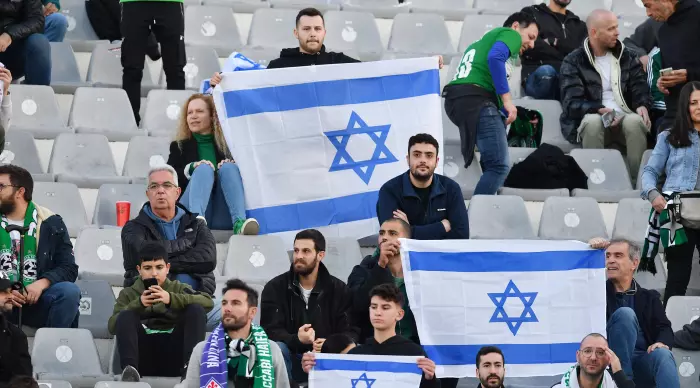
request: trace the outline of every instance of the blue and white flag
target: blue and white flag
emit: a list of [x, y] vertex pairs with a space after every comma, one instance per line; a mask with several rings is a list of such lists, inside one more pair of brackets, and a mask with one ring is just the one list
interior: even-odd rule
[[332, 65], [227, 73], [214, 93], [218, 114], [230, 149], [239, 167], [244, 183], [247, 215], [259, 220], [262, 234], [273, 233], [292, 234], [300, 229], [317, 228], [327, 236], [364, 237], [377, 231], [376, 206], [379, 188], [388, 180], [406, 171], [408, 167], [406, 161], [408, 138], [417, 133], [431, 133], [441, 144], [442, 132], [438, 61], [435, 57], [389, 61]]
[[564, 373], [575, 363], [580, 341], [589, 333], [606, 333], [605, 260], [603, 251], [590, 249], [585, 243], [569, 241], [507, 240], [462, 240], [422, 241], [401, 239], [401, 252], [404, 276], [410, 307], [415, 317], [421, 342], [428, 356], [437, 365], [436, 374], [441, 377], [475, 377], [475, 356], [482, 346], [495, 345], [503, 350], [508, 377], [550, 376]]
[[410, 356], [349, 355], [345, 354], [329, 354], [317, 353], [315, 356], [316, 364], [309, 374], [309, 388], [336, 388], [340, 387], [357, 388], [415, 388], [419, 387], [423, 372], [417, 365], [417, 360], [422, 357]]

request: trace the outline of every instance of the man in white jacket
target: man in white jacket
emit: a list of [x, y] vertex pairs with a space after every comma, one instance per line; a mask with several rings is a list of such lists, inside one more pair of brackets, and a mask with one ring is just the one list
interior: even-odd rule
[[618, 358], [615, 354], [608, 346], [607, 340], [600, 334], [593, 333], [588, 335], [583, 339], [577, 352], [577, 364], [570, 368], [564, 375], [560, 383], [554, 385], [552, 388], [635, 388], [634, 382], [628, 379], [622, 370], [620, 362]]

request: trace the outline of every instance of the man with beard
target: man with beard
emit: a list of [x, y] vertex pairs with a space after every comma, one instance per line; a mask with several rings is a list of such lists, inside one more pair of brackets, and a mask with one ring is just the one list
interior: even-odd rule
[[312, 350], [320, 351], [326, 338], [332, 334], [345, 333], [356, 342], [358, 338], [358, 330], [350, 324], [349, 312], [351, 305], [351, 294], [345, 283], [331, 275], [322, 262], [325, 255], [325, 238], [318, 230], [308, 229], [300, 232], [295, 236], [293, 262], [289, 271], [278, 276], [268, 282], [263, 290], [261, 308], [261, 325], [265, 330], [270, 339], [277, 342], [284, 356], [290, 380], [300, 383], [307, 381], [308, 377], [300, 368], [301, 353]]
[[407, 161], [409, 167], [408, 171], [386, 182], [380, 189], [377, 204], [377, 214], [380, 225], [392, 218], [399, 218], [410, 225], [412, 238], [422, 240], [465, 239], [469, 238], [469, 227], [467, 211], [459, 184], [445, 176], [433, 173], [439, 160], [438, 156], [439, 146], [437, 140], [429, 134], [421, 133], [409, 138]]
[[[2, 165], [0, 171], [0, 269], [6, 271], [12, 283], [19, 283], [20, 289], [12, 291], [12, 303], [14, 307], [10, 321], [18, 323], [21, 310], [22, 324], [36, 328], [50, 327], [55, 328], [78, 328], [80, 289], [74, 282], [77, 278], [78, 270], [73, 252], [73, 247], [65, 224], [60, 216], [54, 214], [49, 210], [39, 206], [32, 201], [34, 183], [31, 174], [23, 168], [13, 165]], [[16, 231], [6, 232], [8, 225], [26, 228], [23, 239], [24, 243], [22, 248], [20, 242], [20, 233]]]
[[577, 363], [564, 374], [560, 383], [554, 385], [552, 388], [633, 388], [635, 387], [634, 381], [629, 380], [622, 369], [620, 361], [616, 355], [608, 346], [606, 339], [601, 334], [593, 333], [586, 336], [582, 341], [579, 349], [576, 354]]
[[503, 383], [505, 375], [505, 363], [503, 353], [498, 347], [492, 346], [484, 346], [477, 352], [476, 359], [476, 374], [479, 379], [480, 383], [477, 388], [504, 388]]
[[28, 349], [28, 344], [26, 336], [21, 329], [6, 320], [4, 313], [11, 311], [13, 306], [12, 299], [12, 283], [9, 277], [4, 271], [0, 271], [0, 388], [6, 388], [9, 381], [18, 376], [32, 376], [32, 367], [31, 358]]
[[[283, 356], [276, 342], [269, 340], [264, 330], [253, 322], [258, 309], [258, 292], [239, 279], [233, 279], [227, 281], [222, 293], [222, 321], [206, 340], [195, 346], [190, 359], [184, 383], [184, 388], [207, 387], [212, 378], [221, 387], [239, 388], [290, 387]], [[226, 363], [221, 362], [225, 357]]]

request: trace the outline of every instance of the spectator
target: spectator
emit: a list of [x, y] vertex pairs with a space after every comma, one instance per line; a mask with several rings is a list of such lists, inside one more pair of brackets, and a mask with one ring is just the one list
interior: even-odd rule
[[450, 178], [434, 173], [438, 160], [439, 144], [435, 138], [428, 134], [416, 134], [409, 139], [407, 161], [409, 165], [408, 171], [388, 181], [381, 187], [377, 204], [377, 213], [380, 224], [391, 218], [400, 218], [411, 226], [411, 234], [413, 238], [421, 240], [432, 239], [465, 239], [469, 237], [468, 217], [460, 186]]
[[17, 376], [10, 381], [8, 388], [39, 388], [39, 384], [33, 377], [29, 376]]
[[666, 94], [666, 116], [668, 120], [673, 120], [676, 115], [676, 111], [680, 106], [679, 99], [681, 90], [684, 84], [690, 81], [700, 81], [700, 51], [688, 48], [696, 45], [695, 37], [700, 36], [700, 3], [693, 0], [642, 0], [646, 8], [648, 16], [659, 22], [663, 22], [658, 32], [658, 46], [662, 53], [662, 69], [668, 68], [673, 69], [671, 74], [660, 77], [657, 83], [660, 91]]
[[[223, 290], [222, 306], [223, 312], [222, 321], [206, 340], [198, 344], [193, 350], [183, 388], [194, 388], [208, 385], [212, 378], [221, 387], [231, 386], [236, 387], [290, 387], [283, 356], [277, 343], [269, 339], [264, 330], [252, 322], [258, 310], [258, 292], [239, 279], [228, 280]], [[226, 356], [226, 363], [221, 361]]]
[[625, 48], [637, 54], [644, 70], [646, 69], [649, 61], [649, 53], [656, 47], [658, 47], [658, 32], [662, 23], [650, 18], [648, 18], [637, 27], [632, 35], [624, 39], [623, 42]]
[[[666, 107], [665, 100], [665, 96], [659, 89], [657, 84], [662, 68], [661, 53], [659, 47], [655, 47], [647, 54], [646, 64], [647, 82], [650, 88], [653, 104], [650, 113], [650, 118], [652, 122], [653, 134], [654, 139], [655, 137], [673, 123], [667, 124], [668, 120], [665, 120]], [[645, 62], [640, 59], [643, 64]]]
[[[48, 327], [55, 328], [78, 328], [79, 314], [80, 288], [74, 283], [78, 274], [78, 267], [75, 263], [72, 244], [66, 226], [61, 217], [35, 203], [32, 199], [34, 183], [31, 174], [23, 168], [13, 165], [1, 165], [0, 170], [0, 215], [3, 219], [0, 223], [0, 267], [7, 272], [13, 283], [22, 279], [22, 290], [12, 292], [12, 302], [15, 308], [12, 315], [12, 322], [18, 322], [21, 309], [22, 324], [36, 328]], [[27, 228], [23, 244], [23, 251], [20, 253], [20, 233], [15, 231], [9, 233], [5, 230], [9, 224]], [[21, 257], [23, 264], [21, 277], [18, 269], [20, 262]]]
[[[565, 58], [561, 68], [561, 92], [563, 112], [561, 116], [562, 133], [570, 142], [580, 144], [587, 149], [600, 149], [613, 146], [626, 150], [627, 162], [633, 183], [636, 179], [643, 153], [647, 147], [647, 137], [651, 124], [648, 111], [652, 104], [650, 93], [645, 73], [636, 56], [624, 47], [618, 39], [618, 20], [614, 13], [604, 10], [594, 10], [587, 20], [589, 36], [582, 47], [574, 51]], [[603, 122], [613, 114], [615, 118], [607, 125]]]
[[0, 82], [2, 82], [2, 95], [0, 98], [0, 154], [3, 152], [5, 144], [5, 136], [7, 131], [9, 130], [12, 116], [12, 103], [9, 90], [12, 80], [12, 76], [10, 70], [0, 66]]
[[[139, 253], [143, 245], [151, 241], [159, 241], [166, 245], [170, 267], [168, 273], [169, 279], [190, 285], [194, 290], [213, 295], [216, 287], [213, 272], [216, 266], [216, 246], [214, 238], [205, 222], [176, 202], [181, 190], [178, 186], [178, 178], [174, 169], [167, 165], [152, 168], [148, 176], [147, 195], [149, 202], [145, 204], [136, 218], [127, 222], [123, 228], [121, 235], [125, 272], [124, 288], [133, 286], [139, 274], [138, 267], [140, 260]], [[220, 307], [218, 303], [208, 316], [209, 328], [220, 322]]]
[[663, 308], [658, 292], [642, 288], [632, 277], [640, 262], [640, 248], [635, 244], [623, 239], [608, 241], [601, 239], [593, 239], [590, 243], [592, 247], [597, 249], [606, 248], [606, 272], [608, 279], [606, 285], [606, 297], [607, 333], [611, 350], [619, 357], [622, 369], [627, 377], [633, 380], [640, 387], [653, 386], [673, 388], [680, 388], [680, 383], [671, 349], [673, 345], [673, 334], [670, 323]]
[[187, 284], [168, 279], [170, 264], [165, 246], [161, 242], [152, 241], [142, 245], [138, 253], [139, 261], [137, 268], [139, 276], [131, 286], [123, 289], [119, 295], [108, 323], [110, 333], [116, 335], [121, 367], [123, 369], [121, 382], [139, 382], [141, 374], [148, 376], [183, 376], [188, 361], [195, 345], [205, 338], [206, 312], [212, 309], [213, 301], [209, 295], [195, 291]]
[[568, 370], [563, 376], [561, 382], [551, 388], [597, 387], [604, 388], [635, 388], [634, 382], [629, 380], [622, 369], [620, 361], [616, 355], [608, 346], [608, 341], [600, 334], [596, 333], [592, 333], [584, 337], [580, 345], [580, 349], [576, 352], [577, 363]]
[[[700, 159], [700, 150], [698, 150], [700, 125], [700, 82], [695, 81], [687, 83], [681, 91], [678, 111], [673, 127], [660, 133], [651, 156], [643, 171], [641, 196], [651, 202], [656, 214], [655, 218], [661, 219], [661, 213], [668, 213], [667, 200], [662, 193], [700, 190], [700, 180], [698, 180], [697, 164], [687, 162], [691, 160]], [[669, 246], [667, 241], [656, 242], [669, 247], [665, 251], [668, 266], [668, 274], [664, 298], [664, 305], [671, 296], [681, 296], [685, 295], [692, 271], [693, 254], [700, 241], [700, 230], [689, 226], [683, 228], [687, 239], [686, 243]], [[657, 187], [663, 173], [667, 177], [660, 193]], [[666, 238], [666, 234], [660, 234]]]
[[516, 119], [517, 109], [513, 103], [508, 83], [508, 72], [513, 70], [513, 62], [528, 49], [532, 49], [539, 32], [539, 27], [534, 17], [530, 13], [517, 12], [509, 17], [502, 27], [493, 29], [466, 49], [459, 65], [454, 79], [444, 88], [445, 110], [450, 120], [459, 128], [464, 159], [466, 169], [473, 161], [475, 145], [480, 150], [483, 174], [475, 188], [474, 195], [495, 194], [503, 184], [509, 171], [507, 134], [506, 127]]
[[[397, 334], [395, 328], [397, 324], [403, 317], [403, 295], [395, 285], [389, 284], [383, 284], [372, 289], [370, 294], [371, 304], [369, 312], [374, 330], [374, 335], [364, 344], [356, 347], [349, 351], [348, 354], [367, 355], [408, 356], [423, 356], [416, 361], [423, 374], [420, 385], [421, 388], [440, 387], [440, 383], [435, 377], [435, 363], [427, 357], [422, 347]], [[304, 372], [309, 373], [315, 364], [315, 357], [313, 353], [305, 353], [302, 360]]]
[[476, 359], [476, 375], [480, 382], [479, 388], [504, 388], [503, 382], [505, 377], [505, 363], [503, 353], [498, 347], [492, 346], [484, 346], [477, 352]]
[[44, 34], [49, 41], [50, 42], [61, 42], [63, 41], [68, 28], [68, 19], [60, 12], [60, 0], [42, 0], [45, 20]]
[[587, 35], [587, 30], [584, 22], [572, 12], [566, 9], [572, 0], [550, 0], [548, 5], [542, 3], [524, 8], [522, 12], [532, 13], [539, 27], [539, 34], [533, 49], [525, 51], [522, 58], [522, 81], [527, 95], [536, 99], [559, 100], [559, 69], [564, 58], [571, 52], [581, 46]]
[[48, 39], [43, 35], [44, 29], [44, 18], [41, 0], [25, 0], [23, 1], [3, 1], [0, 5], [0, 21], [3, 31], [0, 35], [0, 62], [11, 71], [15, 80], [25, 76], [24, 84], [49, 85], [51, 78], [51, 51]]
[[321, 353], [340, 354], [346, 354], [358, 345], [355, 342], [351, 337], [343, 333], [339, 333], [328, 336], [324, 342], [321, 348]]
[[297, 233], [294, 242], [294, 258], [290, 271], [273, 278], [265, 285], [262, 295], [262, 307], [261, 324], [272, 340], [277, 342], [283, 354], [290, 379], [300, 383], [305, 382], [308, 377], [299, 370], [301, 354], [307, 351], [320, 351], [325, 340], [330, 335], [343, 333], [356, 340], [358, 336], [357, 329], [351, 326], [349, 315], [351, 304], [351, 294], [345, 283], [330, 274], [322, 261], [325, 255], [325, 238], [318, 230], [309, 229]]
[[32, 376], [32, 367], [31, 358], [29, 353], [27, 337], [21, 329], [8, 321], [4, 313], [12, 311], [12, 282], [9, 277], [4, 271], [0, 271], [0, 388], [8, 388], [8, 382], [17, 376]]
[[257, 235], [259, 231], [259, 223], [253, 218], [246, 219], [243, 181], [238, 167], [232, 157], [217, 117], [214, 102], [211, 96], [200, 94], [194, 94], [186, 102], [182, 110], [176, 140], [171, 143], [168, 164], [177, 171], [178, 179], [182, 184], [180, 201], [188, 210], [202, 218], [213, 229], [221, 230], [233, 228], [234, 234]]

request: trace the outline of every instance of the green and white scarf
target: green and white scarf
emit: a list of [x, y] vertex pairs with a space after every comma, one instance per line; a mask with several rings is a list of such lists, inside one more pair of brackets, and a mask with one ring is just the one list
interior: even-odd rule
[[[560, 385], [554, 387], [573, 388], [579, 388], [578, 375], [577, 368], [579, 367], [577, 363], [567, 371], [562, 378]], [[602, 380], [598, 388], [616, 388], [616, 384], [607, 369], [604, 372]]]
[[656, 275], [657, 269], [654, 261], [659, 249], [659, 244], [663, 245], [664, 249], [687, 243], [688, 241], [685, 231], [676, 213], [676, 201], [674, 193], [670, 192], [661, 193], [667, 201], [667, 207], [659, 214], [653, 207], [650, 212], [649, 223], [639, 266], [637, 271], [646, 271]]
[[[22, 271], [23, 271], [23, 286], [27, 286], [37, 280], [38, 269], [36, 259], [37, 241], [36, 237], [37, 229], [37, 210], [33, 202], [29, 202], [25, 215], [24, 226], [29, 228], [24, 240], [24, 250], [20, 253], [24, 260]], [[8, 273], [11, 282], [15, 283], [19, 281], [19, 258], [13, 256], [13, 248], [11, 236], [5, 229], [9, 223], [5, 215], [2, 215], [2, 219], [0, 222], [0, 268]]]

